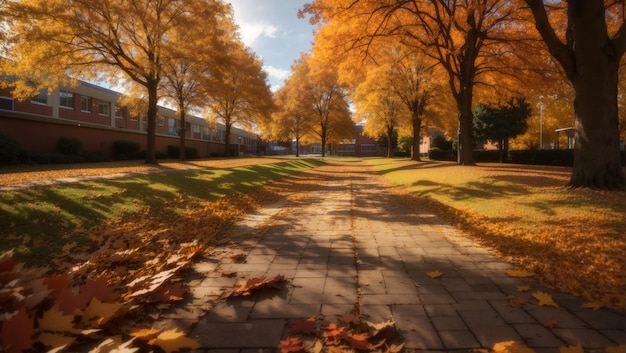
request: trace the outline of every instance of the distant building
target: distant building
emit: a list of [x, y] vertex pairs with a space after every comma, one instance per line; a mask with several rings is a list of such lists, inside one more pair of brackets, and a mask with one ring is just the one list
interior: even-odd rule
[[[76, 87], [58, 89], [50, 93], [43, 90], [37, 95], [24, 101], [14, 100], [9, 89], [0, 89], [0, 133], [11, 137], [17, 141], [21, 148], [32, 153], [55, 153], [58, 140], [62, 137], [75, 138], [82, 142], [82, 150], [99, 153], [106, 158], [113, 157], [113, 142], [120, 140], [138, 143], [144, 151], [146, 146], [147, 116], [132, 116], [125, 107], [117, 104], [122, 94], [84, 81]], [[211, 126], [205, 119], [188, 116], [184, 128], [176, 111], [160, 106], [158, 110], [156, 133], [156, 150], [165, 154], [169, 145], [179, 145], [179, 132], [183, 127], [186, 131], [186, 146], [196, 148], [200, 157], [225, 154], [225, 130], [223, 125]], [[234, 127], [230, 135], [231, 155], [257, 154], [257, 135]]]

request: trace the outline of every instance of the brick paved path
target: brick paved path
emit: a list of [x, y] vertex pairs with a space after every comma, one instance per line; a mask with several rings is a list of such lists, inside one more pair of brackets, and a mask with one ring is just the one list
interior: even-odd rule
[[[193, 297], [186, 305], [173, 311], [159, 324], [185, 330], [202, 345], [200, 352], [268, 352], [276, 349], [279, 340], [286, 336], [286, 324], [291, 319], [322, 315], [328, 318], [348, 312], [358, 305], [364, 318], [374, 323], [393, 318], [405, 344], [405, 351], [445, 351], [490, 348], [497, 342], [513, 340], [525, 344], [539, 352], [558, 352], [558, 347], [581, 343], [587, 352], [603, 352], [606, 347], [626, 343], [625, 318], [607, 310], [579, 309], [582, 301], [572, 296], [543, 288], [533, 280], [508, 277], [504, 272], [511, 267], [434, 215], [427, 213], [416, 214], [404, 207], [400, 201], [386, 190], [387, 186], [362, 163], [346, 163], [321, 167], [320, 172], [332, 175], [320, 183], [318, 191], [295, 203], [278, 203], [251, 215], [231, 229], [233, 242], [214, 249], [203, 262], [196, 264], [189, 280]], [[232, 288], [239, 279], [279, 275], [285, 275], [290, 282], [283, 290], [266, 289], [260, 295], [218, 301], [218, 297], [227, 288]], [[517, 292], [518, 285], [527, 285], [552, 294], [559, 308], [538, 306], [530, 294]], [[509, 294], [530, 300], [523, 308], [512, 307], [508, 301]], [[556, 318], [559, 327], [548, 329], [542, 324]], [[442, 277], [433, 280], [426, 273], [435, 270], [442, 272]], [[226, 272], [237, 272], [235, 277], [222, 276]]]

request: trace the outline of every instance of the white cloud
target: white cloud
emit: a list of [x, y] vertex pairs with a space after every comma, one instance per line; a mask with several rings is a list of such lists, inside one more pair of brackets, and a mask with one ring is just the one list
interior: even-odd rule
[[291, 72], [288, 70], [278, 68], [271, 66], [264, 66], [263, 68], [268, 74], [270, 76], [281, 81], [286, 79], [290, 76]]
[[272, 38], [276, 38], [277, 28], [269, 23], [265, 22], [239, 22], [241, 38], [245, 45], [250, 46], [261, 36]]

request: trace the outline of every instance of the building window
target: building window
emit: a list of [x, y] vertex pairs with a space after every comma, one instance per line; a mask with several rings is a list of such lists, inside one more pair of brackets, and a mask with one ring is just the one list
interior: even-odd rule
[[14, 109], [14, 101], [12, 98], [6, 97], [0, 97], [0, 110], [9, 110], [13, 111]]
[[338, 147], [338, 152], [348, 153], [352, 153], [355, 152], [355, 145], [351, 144], [340, 144]]
[[361, 147], [361, 152], [376, 152], [377, 150], [377, 146], [374, 144], [362, 144]]
[[127, 117], [127, 111], [124, 107], [117, 105], [115, 105], [115, 114], [116, 118], [121, 119], [123, 119]]
[[60, 91], [60, 99], [59, 103], [61, 107], [67, 108], [70, 109], [74, 109], [74, 94], [70, 92], [64, 91]]
[[108, 102], [100, 102], [98, 106], [98, 112], [100, 115], [104, 115], [109, 116], [110, 112], [110, 103]]
[[171, 118], [169, 118], [168, 121], [168, 135], [173, 136], [174, 136], [178, 135], [176, 125], [176, 120]]
[[165, 118], [162, 116], [158, 115], [157, 118], [157, 125], [160, 126], [164, 126], [165, 124]]
[[210, 131], [209, 127], [205, 126], [202, 126], [202, 140], [210, 140]]
[[38, 94], [33, 97], [32, 96], [31, 102], [43, 104], [47, 104], [47, 99], [48, 95], [47, 93], [47, 89], [41, 89]]
[[87, 96], [81, 96], [81, 111], [86, 112], [91, 112], [92, 110], [92, 98]]

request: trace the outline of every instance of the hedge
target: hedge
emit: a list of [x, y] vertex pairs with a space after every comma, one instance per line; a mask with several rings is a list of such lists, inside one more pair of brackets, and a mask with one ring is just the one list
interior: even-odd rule
[[[180, 156], [180, 146], [174, 145], [168, 145], [167, 150], [167, 155], [169, 158], [178, 159]], [[196, 148], [186, 146], [185, 149], [185, 158], [188, 159], [196, 159], [200, 156], [198, 156], [198, 152]]]

